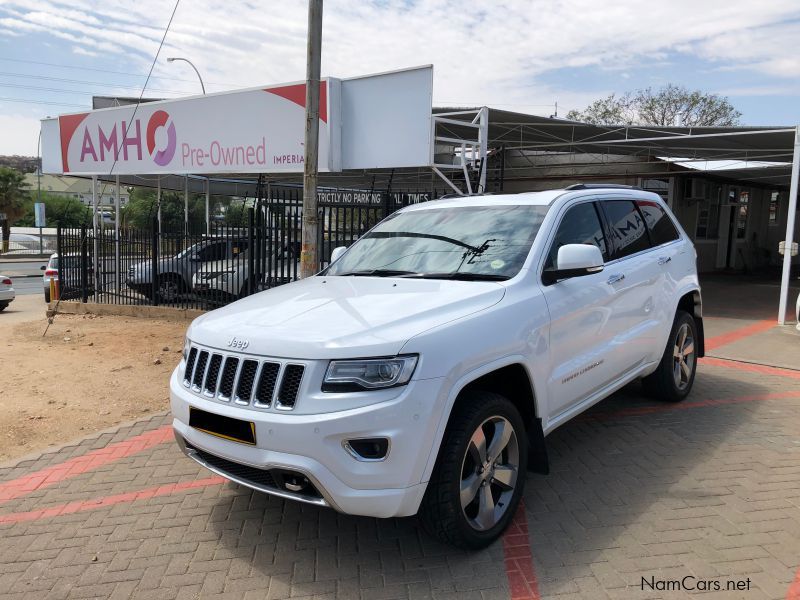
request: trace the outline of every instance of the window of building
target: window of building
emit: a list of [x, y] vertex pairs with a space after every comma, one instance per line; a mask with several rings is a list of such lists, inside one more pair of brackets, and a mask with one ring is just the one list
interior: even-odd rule
[[594, 204], [590, 202], [576, 205], [572, 207], [567, 211], [558, 227], [545, 264], [545, 270], [556, 268], [556, 261], [559, 248], [567, 244], [591, 244], [596, 246], [602, 251], [604, 261], [608, 259], [608, 252], [604, 232]]
[[638, 200], [636, 203], [644, 218], [650, 235], [650, 240], [653, 246], [658, 246], [679, 239], [679, 234], [674, 224], [663, 208], [656, 202], [644, 200]]
[[745, 239], [746, 231], [749, 203], [749, 192], [743, 190], [739, 195], [739, 205], [737, 209], [737, 219], [736, 224], [737, 230], [736, 239]]
[[770, 197], [769, 203], [768, 218], [768, 225], [777, 225], [779, 222], [779, 212], [780, 204], [779, 206], [780, 194], [776, 191], [772, 191]]
[[721, 186], [716, 186], [712, 191], [709, 199], [701, 201], [697, 203], [697, 221], [695, 233], [695, 239], [700, 239], [713, 240], [718, 238], [719, 224], [719, 208], [723, 190]]
[[611, 234], [613, 249], [612, 258], [617, 259], [645, 250], [651, 246], [644, 220], [637, 206], [631, 200], [613, 200], [601, 202]]

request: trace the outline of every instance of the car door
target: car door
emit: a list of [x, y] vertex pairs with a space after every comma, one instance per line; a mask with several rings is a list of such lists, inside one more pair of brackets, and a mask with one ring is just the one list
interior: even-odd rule
[[616, 308], [621, 329], [615, 342], [620, 374], [631, 371], [652, 360], [655, 352], [660, 356], [664, 348], [658, 349], [665, 297], [658, 293], [664, 282], [664, 273], [658, 262], [644, 217], [634, 199], [603, 199], [599, 204], [608, 224], [610, 241], [612, 246], [611, 259], [606, 265], [607, 281], [616, 293]]
[[[615, 343], [622, 333], [622, 322], [618, 314], [616, 288], [608, 283], [608, 272], [601, 272], [563, 280], [549, 285], [541, 284], [550, 317], [549, 352], [551, 369], [548, 381], [548, 423], [569, 418], [571, 409], [618, 377], [620, 362], [616, 353]], [[594, 202], [584, 200], [565, 209], [549, 243], [542, 271], [554, 268], [559, 247], [566, 244], [593, 244], [599, 247], [606, 261], [609, 255], [609, 247], [600, 214]]]

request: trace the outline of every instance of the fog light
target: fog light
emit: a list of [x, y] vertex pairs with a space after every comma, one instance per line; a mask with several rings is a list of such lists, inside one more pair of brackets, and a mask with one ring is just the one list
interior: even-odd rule
[[381, 461], [385, 459], [389, 450], [389, 442], [388, 438], [362, 438], [358, 439], [348, 440], [344, 442], [344, 447], [355, 459], [363, 461]]

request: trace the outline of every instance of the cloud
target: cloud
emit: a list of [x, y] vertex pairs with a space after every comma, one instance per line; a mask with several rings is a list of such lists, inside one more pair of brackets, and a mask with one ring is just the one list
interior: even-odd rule
[[37, 156], [38, 136], [40, 125], [40, 120], [25, 114], [10, 112], [8, 104], [0, 102], [0, 130], [3, 134], [0, 138], [0, 155], [10, 155], [17, 154], [27, 156]]

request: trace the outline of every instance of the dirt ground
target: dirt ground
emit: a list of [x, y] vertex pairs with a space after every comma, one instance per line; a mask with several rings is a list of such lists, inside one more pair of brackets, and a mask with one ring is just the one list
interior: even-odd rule
[[188, 321], [173, 322], [140, 318], [105, 316], [58, 315], [43, 338], [47, 323], [42, 306], [34, 316], [21, 322], [0, 322], [0, 463], [57, 444], [63, 443], [147, 414], [168, 409], [169, 403], [168, 382], [171, 372], [179, 361]]

